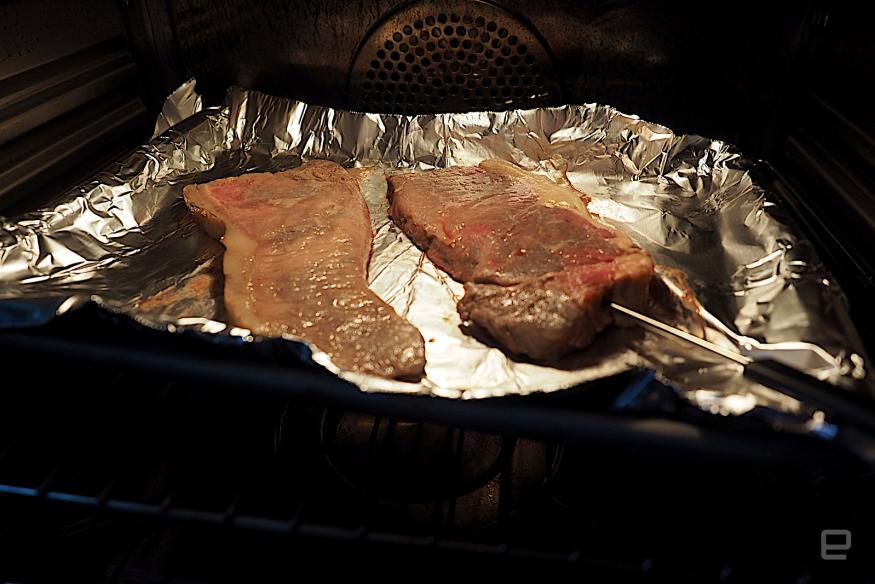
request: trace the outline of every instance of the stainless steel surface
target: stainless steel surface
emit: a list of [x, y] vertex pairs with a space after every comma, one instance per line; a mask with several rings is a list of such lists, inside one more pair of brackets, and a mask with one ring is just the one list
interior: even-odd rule
[[359, 47], [348, 80], [350, 107], [364, 111], [386, 111], [411, 114], [418, 110], [461, 111], [481, 110], [497, 102], [508, 108], [534, 107], [560, 101], [561, 91], [552, 56], [537, 32], [510, 11], [491, 3], [467, 0], [414, 1], [391, 13], [373, 28]]
[[624, 315], [633, 319], [646, 328], [664, 336], [675, 339], [679, 339], [705, 349], [743, 366], [749, 364], [752, 360], [734, 351], [725, 348], [698, 337], [676, 327], [672, 326], [612, 301], [610, 307]]

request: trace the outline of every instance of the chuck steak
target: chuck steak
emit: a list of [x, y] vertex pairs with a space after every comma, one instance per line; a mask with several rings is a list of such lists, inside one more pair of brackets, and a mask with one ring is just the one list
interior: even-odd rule
[[638, 310], [644, 306], [653, 269], [652, 259], [622, 232], [599, 221], [587, 211], [586, 198], [578, 191], [500, 160], [486, 160], [476, 167], [460, 166], [426, 172], [398, 174], [388, 178], [390, 214], [394, 221], [440, 268], [465, 285], [465, 295], [457, 305], [462, 321], [485, 331], [508, 351], [538, 359], [556, 358], [591, 343], [599, 331], [613, 321], [606, 301], [613, 300]]
[[341, 166], [328, 161], [314, 161], [282, 173], [256, 173], [185, 187], [183, 198], [205, 228], [224, 243], [224, 298], [232, 323], [250, 329], [256, 334], [273, 336], [288, 333], [310, 341], [328, 354], [339, 367], [395, 378], [418, 379], [424, 371], [424, 342], [419, 332], [368, 288], [367, 273], [373, 235], [368, 211], [357, 181]]

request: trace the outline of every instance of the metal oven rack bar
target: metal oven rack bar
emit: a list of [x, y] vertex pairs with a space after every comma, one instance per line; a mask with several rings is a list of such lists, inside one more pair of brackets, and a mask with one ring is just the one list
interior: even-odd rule
[[[771, 432], [741, 432], [668, 418], [643, 418], [583, 411], [570, 407], [565, 395], [540, 395], [464, 401], [417, 396], [363, 393], [345, 381], [313, 369], [235, 361], [220, 353], [200, 351], [181, 352], [167, 343], [154, 343], [144, 346], [51, 337], [34, 331], [5, 331], [0, 334], [0, 349], [109, 366], [123, 365], [129, 370], [145, 373], [160, 372], [175, 379], [214, 384], [218, 388], [244, 388], [248, 392], [264, 393], [302, 402], [390, 417], [401, 417], [435, 423], [573, 444], [605, 443], [623, 447], [661, 452], [672, 451], [691, 455], [724, 457], [730, 460], [783, 464], [789, 461], [816, 464], [851, 459], [839, 448], [826, 442], [807, 437], [783, 435]], [[638, 372], [638, 383], [648, 383], [653, 379], [647, 372]]]
[[[540, 487], [528, 520], [520, 525], [509, 477], [515, 472], [508, 454], [524, 437], [501, 431], [502, 451], [495, 462], [497, 509], [492, 528], [468, 534], [455, 524], [461, 503], [457, 493], [438, 497], [425, 503], [431, 509], [418, 524], [409, 520], [417, 503], [386, 505], [377, 486], [365, 482], [354, 485], [320, 480], [318, 445], [294, 435], [282, 441], [271, 431], [280, 411], [313, 408], [304, 401], [288, 401], [285, 394], [253, 395], [219, 391], [212, 379], [176, 380], [176, 370], [115, 372], [108, 366], [89, 367], [88, 386], [55, 387], [55, 391], [11, 392], [0, 398], [0, 497], [38, 501], [45, 505], [89, 510], [96, 517], [127, 517], [164, 525], [186, 525], [236, 533], [246, 532], [302, 542], [323, 542], [369, 550], [403, 549], [412, 556], [485, 558], [510, 564], [534, 562], [596, 574], [652, 574], [682, 582], [706, 572], [714, 577], [746, 571], [745, 565], [729, 565], [720, 556], [701, 558], [701, 564], [678, 566], [661, 558], [659, 550], [639, 549], [625, 537], [619, 557], [607, 555], [614, 527], [585, 522], [552, 499], [562, 490], [548, 482]], [[816, 498], [808, 487], [789, 489], [771, 475], [759, 477], [756, 464], [732, 463], [730, 474], [751, 479], [770, 501], [786, 501], [789, 510]], [[386, 468], [386, 442], [397, 429], [398, 419], [386, 414], [374, 416], [362, 468]], [[478, 432], [462, 426], [445, 426], [441, 450], [433, 456], [447, 461], [452, 485], [460, 480], [462, 444]], [[600, 450], [599, 443], [587, 443], [587, 435], [562, 431], [573, 440], [562, 443], [568, 457], [576, 439], [590, 450]], [[690, 476], [714, 475], [713, 484], [726, 480], [718, 477], [719, 465], [691, 465]], [[416, 422], [409, 454], [414, 457], [422, 446], [418, 437], [428, 422]], [[493, 414], [481, 413], [465, 420], [486, 427]], [[546, 441], [545, 456], [552, 461], [559, 443]], [[622, 446], [635, 449], [640, 461], [649, 454], [634, 447], [643, 436]], [[685, 457], [679, 457], [672, 468], [689, 466]], [[660, 465], [656, 462], [641, 474], [651, 475]], [[49, 383], [64, 375], [45, 375]], [[434, 417], [457, 415], [452, 409]], [[791, 562], [781, 568], [804, 569]]]

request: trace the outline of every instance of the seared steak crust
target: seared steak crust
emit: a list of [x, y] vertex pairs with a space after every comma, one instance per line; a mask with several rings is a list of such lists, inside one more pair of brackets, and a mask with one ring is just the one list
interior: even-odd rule
[[587, 211], [585, 196], [572, 188], [525, 171], [506, 161], [488, 160], [475, 167], [460, 166], [420, 173], [399, 174], [389, 177], [390, 215], [396, 223], [440, 268], [465, 285], [465, 295], [457, 306], [463, 321], [486, 331], [508, 351], [538, 359], [555, 358], [590, 344], [599, 332], [613, 320], [606, 303], [610, 298], [633, 308], [643, 308], [654, 266], [650, 256], [631, 241], [624, 233], [599, 221]]

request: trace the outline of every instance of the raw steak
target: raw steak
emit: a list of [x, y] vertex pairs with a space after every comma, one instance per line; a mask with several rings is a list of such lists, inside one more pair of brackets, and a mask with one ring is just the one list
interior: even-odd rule
[[283, 173], [255, 173], [184, 188], [185, 201], [211, 235], [221, 238], [226, 250], [224, 257], [224, 298], [232, 322], [261, 335], [293, 334], [314, 343], [340, 367], [394, 378], [417, 379], [424, 373], [424, 342], [419, 332], [367, 287], [367, 270], [373, 237], [368, 210], [356, 180], [341, 166], [328, 161], [313, 161]]
[[643, 308], [653, 268], [652, 259], [623, 233], [598, 221], [587, 210], [585, 197], [577, 191], [503, 161], [488, 160], [475, 167], [460, 166], [426, 172], [389, 176], [390, 216], [438, 267], [465, 284], [465, 294], [457, 307], [463, 321], [485, 331], [508, 351], [538, 359], [554, 358], [590, 344], [598, 332], [613, 320], [606, 305], [609, 298], [633, 308]]

